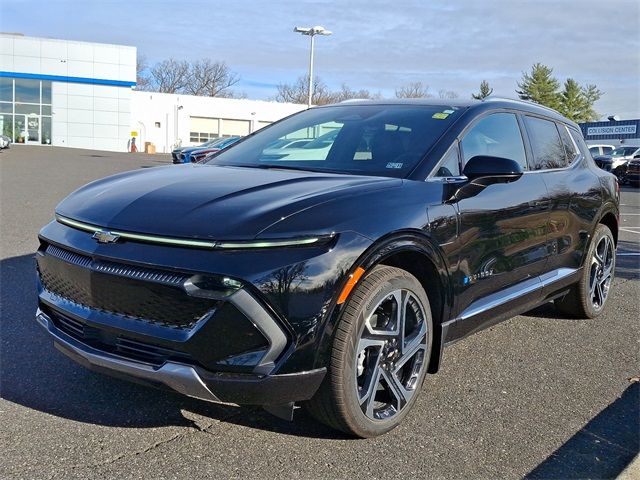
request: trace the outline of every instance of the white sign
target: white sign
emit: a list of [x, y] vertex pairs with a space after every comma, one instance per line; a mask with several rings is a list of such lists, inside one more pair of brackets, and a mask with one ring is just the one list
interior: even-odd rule
[[636, 125], [618, 125], [614, 126], [587, 127], [587, 136], [600, 135], [617, 135], [636, 134]]

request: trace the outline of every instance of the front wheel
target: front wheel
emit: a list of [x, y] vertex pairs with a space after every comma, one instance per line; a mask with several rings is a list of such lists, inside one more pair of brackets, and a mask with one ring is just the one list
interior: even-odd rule
[[328, 374], [318, 393], [308, 404], [309, 411], [321, 422], [347, 433], [362, 437], [371, 437], [383, 434], [396, 427], [408, 413], [416, 400], [428, 366], [433, 338], [433, 325], [428, 297], [419, 281], [405, 270], [387, 266], [377, 266], [357, 285], [344, 308], [333, 340]]
[[610, 229], [605, 224], [599, 224], [596, 230], [589, 249], [580, 281], [571, 288], [567, 295], [554, 301], [556, 308], [562, 313], [568, 316], [578, 318], [594, 318], [601, 314], [608, 299], [614, 276], [616, 256], [614, 239]]

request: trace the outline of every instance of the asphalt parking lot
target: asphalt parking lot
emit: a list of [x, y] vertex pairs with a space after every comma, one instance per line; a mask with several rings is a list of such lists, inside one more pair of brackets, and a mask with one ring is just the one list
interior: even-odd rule
[[314, 422], [303, 411], [293, 423], [282, 421], [257, 408], [242, 408], [207, 403], [113, 379], [85, 370], [58, 352], [34, 320], [36, 304], [33, 257], [39, 228], [51, 220], [54, 206], [70, 191], [93, 179], [129, 169], [147, 168], [169, 163], [168, 157], [16, 145], [0, 153], [1, 264], [0, 375], [0, 478], [226, 478], [230, 477], [291, 478], [585, 478], [614, 478], [638, 452], [640, 384], [632, 379], [640, 375], [640, 189], [623, 187], [621, 225], [614, 288], [604, 315], [593, 321], [558, 319], [553, 308], [546, 306], [493, 327], [446, 350], [441, 373], [428, 378], [414, 410], [401, 427], [378, 439], [352, 440]]

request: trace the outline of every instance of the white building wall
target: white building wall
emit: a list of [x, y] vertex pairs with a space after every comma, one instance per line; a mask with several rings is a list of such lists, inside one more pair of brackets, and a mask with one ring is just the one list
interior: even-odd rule
[[52, 80], [52, 145], [116, 151], [126, 151], [131, 131], [131, 87], [116, 85], [121, 82], [132, 84], [136, 78], [136, 47], [29, 37], [11, 34], [0, 34], [0, 68], [6, 76], [15, 73], [18, 78], [22, 75], [33, 75], [37, 78]]
[[138, 149], [143, 150], [145, 142], [152, 142], [156, 147], [157, 153], [168, 152], [178, 143], [195, 146], [196, 142], [190, 142], [190, 117], [214, 118], [218, 119], [243, 120], [250, 122], [250, 133], [267, 124], [304, 109], [306, 105], [243, 99], [231, 99], [136, 91], [132, 91], [132, 116], [131, 131], [138, 131]]
[[138, 150], [143, 151], [145, 141], [155, 144], [157, 152], [169, 152], [175, 144], [194, 145], [201, 142], [191, 141], [190, 118], [217, 119], [222, 134], [249, 133], [307, 107], [303, 105], [241, 99], [227, 99], [135, 91], [130, 88], [136, 78], [136, 47], [30, 37], [13, 34], [0, 34], [0, 69], [4, 76], [50, 80], [52, 89], [51, 144], [59, 146], [117, 151], [126, 151], [133, 131], [137, 133]]

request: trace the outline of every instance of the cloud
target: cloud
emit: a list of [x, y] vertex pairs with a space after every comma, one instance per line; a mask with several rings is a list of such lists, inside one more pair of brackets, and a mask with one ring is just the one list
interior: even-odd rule
[[308, 58], [308, 38], [292, 32], [294, 25], [322, 25], [334, 32], [334, 36], [316, 38], [316, 72], [333, 88], [344, 82], [355, 88], [365, 88], [391, 95], [396, 87], [411, 81], [423, 81], [436, 91], [442, 88], [456, 91], [464, 98], [477, 90], [481, 80], [487, 79], [499, 95], [513, 97], [522, 72], [538, 61], [551, 66], [561, 81], [571, 77], [582, 83], [595, 83], [606, 93], [595, 107], [604, 114], [616, 113], [624, 117], [640, 118], [640, 31], [638, 27], [640, 4], [635, 0], [594, 1], [590, 0], [495, 0], [491, 1], [457, 0], [404, 1], [352, 0], [348, 2], [312, 0], [272, 0], [268, 2], [238, 0], [231, 4], [221, 1], [114, 1], [102, 2], [40, 1], [19, 2], [4, 0], [4, 24], [25, 34], [134, 45], [152, 61], [172, 57], [193, 59], [207, 57], [226, 61], [243, 79], [242, 88], [251, 96], [269, 97], [275, 93], [270, 87], [306, 74]]

